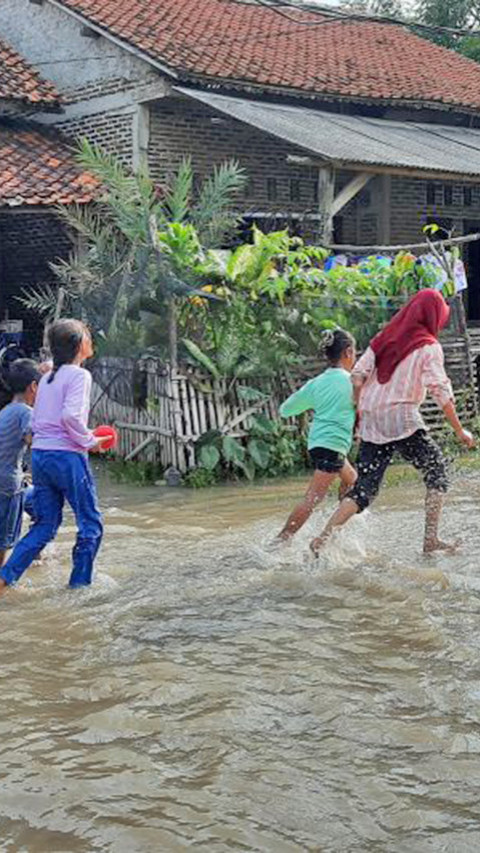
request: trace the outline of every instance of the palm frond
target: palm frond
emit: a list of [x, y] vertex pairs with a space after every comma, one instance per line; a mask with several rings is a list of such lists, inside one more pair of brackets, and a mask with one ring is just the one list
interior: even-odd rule
[[[22, 290], [21, 295], [14, 297], [24, 308], [40, 315], [47, 321], [54, 317], [57, 305], [58, 293], [58, 288], [48, 284], [40, 284]], [[67, 300], [71, 294], [66, 291]]]
[[177, 173], [171, 177], [167, 183], [165, 195], [162, 205], [163, 212], [166, 219], [173, 222], [182, 223], [187, 219], [190, 207], [193, 182], [193, 174], [190, 158], [184, 158], [181, 163]]
[[238, 218], [231, 210], [234, 198], [245, 185], [247, 179], [244, 169], [235, 161], [230, 161], [215, 168], [213, 174], [203, 183], [199, 198], [192, 210], [192, 221], [198, 231], [200, 239], [206, 248], [218, 248], [221, 244], [227, 230], [236, 223]]

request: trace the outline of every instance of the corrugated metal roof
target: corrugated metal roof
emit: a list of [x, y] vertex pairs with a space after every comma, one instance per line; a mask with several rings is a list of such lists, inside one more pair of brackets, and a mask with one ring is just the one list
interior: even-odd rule
[[256, 101], [179, 87], [175, 87], [177, 91], [194, 98], [230, 116], [301, 148], [328, 162], [340, 165], [357, 165], [412, 169], [421, 172], [437, 172], [454, 176], [480, 176], [480, 129], [411, 122], [400, 122], [366, 117], [341, 115], [307, 108]]

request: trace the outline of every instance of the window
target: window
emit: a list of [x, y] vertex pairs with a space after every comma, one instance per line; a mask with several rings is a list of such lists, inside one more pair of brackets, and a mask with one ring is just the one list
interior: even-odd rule
[[316, 206], [317, 205], [319, 201], [319, 192], [318, 179], [316, 179], [312, 181], [312, 196], [313, 202]]
[[267, 179], [267, 196], [268, 200], [272, 201], [276, 201], [278, 196], [278, 191], [277, 180], [274, 176]]
[[444, 197], [444, 205], [447, 206], [451, 206], [453, 203], [453, 187], [450, 185], [444, 185], [443, 191]]
[[290, 179], [290, 200], [293, 202], [297, 202], [301, 200], [301, 183], [299, 179]]
[[472, 206], [473, 202], [473, 198], [472, 187], [468, 186], [464, 186], [466, 187], [463, 187], [463, 202], [464, 206]]
[[436, 197], [436, 191], [435, 184], [429, 183], [426, 187], [426, 203], [429, 207], [435, 205]]

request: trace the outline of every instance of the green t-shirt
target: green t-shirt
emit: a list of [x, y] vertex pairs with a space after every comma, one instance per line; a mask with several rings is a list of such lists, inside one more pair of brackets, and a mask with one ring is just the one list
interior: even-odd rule
[[284, 402], [280, 408], [280, 415], [286, 419], [312, 409], [314, 413], [308, 436], [308, 448], [321, 447], [346, 455], [349, 451], [352, 443], [355, 418], [353, 387], [350, 374], [342, 368], [330, 368], [308, 382]]

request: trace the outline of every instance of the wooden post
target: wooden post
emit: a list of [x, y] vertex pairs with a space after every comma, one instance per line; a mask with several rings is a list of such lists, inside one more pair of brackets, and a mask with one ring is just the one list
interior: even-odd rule
[[380, 242], [389, 245], [391, 238], [391, 175], [380, 175], [378, 179], [381, 183], [381, 191], [379, 234], [379, 238]]
[[331, 167], [323, 167], [319, 169], [318, 180], [319, 241], [323, 245], [328, 245], [332, 242], [333, 234], [333, 221], [332, 210], [334, 198], [335, 180], [335, 170]]

